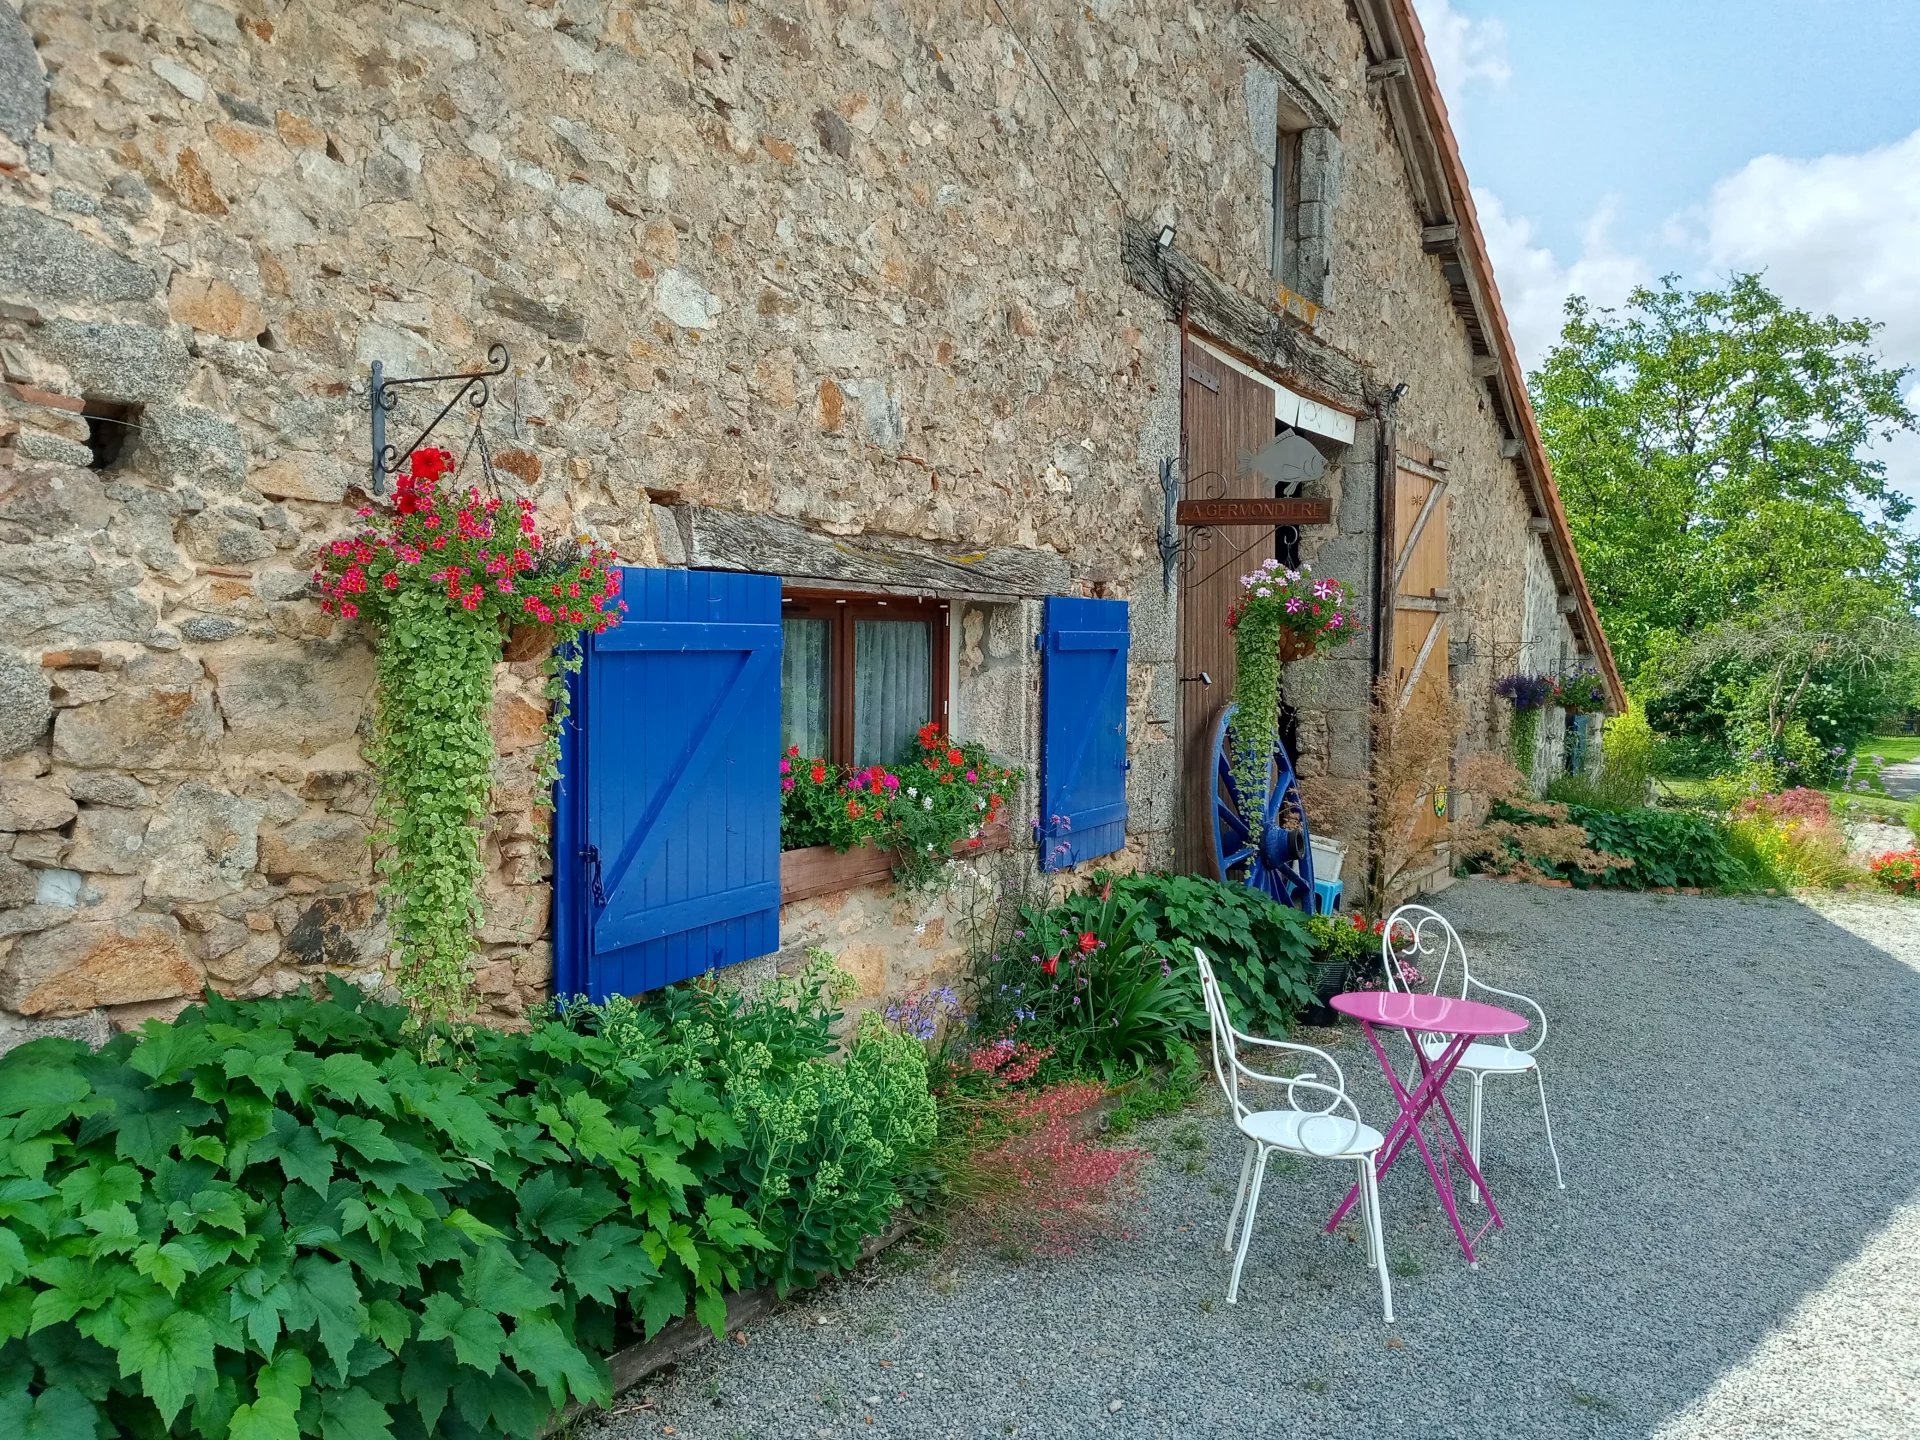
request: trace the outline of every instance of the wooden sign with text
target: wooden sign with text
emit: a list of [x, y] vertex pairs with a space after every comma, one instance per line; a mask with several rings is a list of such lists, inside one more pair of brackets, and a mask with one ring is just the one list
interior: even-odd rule
[[1326, 497], [1296, 497], [1201, 500], [1182, 500], [1177, 504], [1176, 521], [1181, 526], [1212, 526], [1241, 525], [1256, 526], [1329, 524], [1332, 518], [1332, 501]]

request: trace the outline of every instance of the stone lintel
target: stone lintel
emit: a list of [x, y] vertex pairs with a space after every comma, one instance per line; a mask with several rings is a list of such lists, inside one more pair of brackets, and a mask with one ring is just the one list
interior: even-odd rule
[[1039, 597], [1072, 592], [1072, 578], [1065, 558], [1050, 550], [1009, 546], [970, 551], [941, 547], [915, 539], [867, 534], [851, 536], [827, 535], [785, 518], [687, 506], [680, 511], [688, 538], [688, 563], [695, 567], [753, 571], [791, 578], [909, 593], [981, 598]]

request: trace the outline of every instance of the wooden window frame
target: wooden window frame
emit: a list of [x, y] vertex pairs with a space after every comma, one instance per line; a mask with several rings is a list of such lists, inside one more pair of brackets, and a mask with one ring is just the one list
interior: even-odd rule
[[[854, 625], [860, 619], [922, 618], [932, 624], [932, 714], [945, 729], [950, 713], [951, 602], [923, 597], [785, 587], [782, 596], [782, 618], [824, 618], [832, 624], [829, 636], [829, 762], [844, 765], [851, 763], [853, 727]], [[843, 853], [824, 845], [781, 852], [782, 904], [891, 882], [894, 853], [865, 845]], [[1009, 822], [1004, 818], [985, 830], [977, 843], [963, 842], [954, 848], [957, 857], [1008, 849], [1011, 842]]]
[[931, 624], [931, 717], [945, 729], [949, 717], [950, 683], [949, 679], [951, 602], [923, 597], [834, 591], [788, 587], [783, 589], [781, 619], [817, 618], [829, 620], [829, 754], [825, 757], [831, 764], [852, 765], [854, 726], [853, 708], [855, 668], [853, 663], [855, 624], [860, 619], [921, 619]]
[[1302, 129], [1289, 127], [1283, 118], [1277, 128], [1275, 158], [1270, 174], [1271, 202], [1271, 228], [1269, 238], [1269, 273], [1272, 280], [1291, 289], [1298, 289], [1294, 275], [1300, 238], [1298, 221], [1301, 181]]

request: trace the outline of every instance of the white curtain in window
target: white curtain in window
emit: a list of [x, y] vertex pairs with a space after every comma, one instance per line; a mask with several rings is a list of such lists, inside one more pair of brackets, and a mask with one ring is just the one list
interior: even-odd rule
[[859, 619], [855, 621], [854, 726], [853, 758], [855, 765], [892, 764], [900, 759], [910, 738], [931, 718], [932, 628], [927, 622]]
[[783, 621], [782, 702], [782, 749], [797, 745], [805, 757], [826, 757], [829, 747], [831, 622], [823, 618], [791, 618]]

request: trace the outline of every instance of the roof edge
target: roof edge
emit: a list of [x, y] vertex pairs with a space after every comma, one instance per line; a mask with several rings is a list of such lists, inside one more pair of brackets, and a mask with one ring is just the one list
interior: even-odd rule
[[1440, 176], [1444, 179], [1453, 223], [1458, 226], [1458, 254], [1473, 272], [1487, 303], [1481, 322], [1493, 344], [1521, 443], [1521, 454], [1542, 509], [1546, 511], [1551, 538], [1577, 605], [1581, 628], [1617, 710], [1625, 709], [1626, 691], [1581, 566], [1527, 388], [1526, 379], [1512, 337], [1459, 148], [1421, 26], [1411, 0], [1355, 0], [1363, 15], [1371, 10], [1373, 23], [1365, 25], [1370, 48], [1387, 51], [1397, 31], [1404, 54], [1376, 53], [1374, 63], [1403, 58], [1408, 62], [1406, 80], [1419, 103], [1427, 134], [1413, 138], [1430, 143]]

